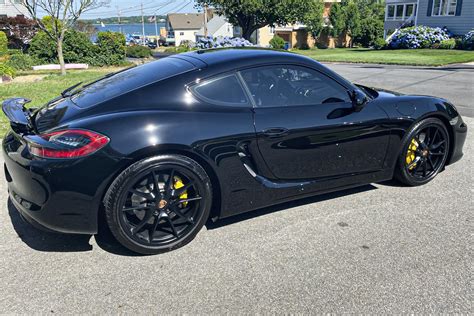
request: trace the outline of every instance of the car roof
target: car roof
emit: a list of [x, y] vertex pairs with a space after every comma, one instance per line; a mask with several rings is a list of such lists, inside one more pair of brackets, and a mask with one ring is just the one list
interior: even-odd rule
[[197, 59], [209, 66], [230, 65], [239, 66], [252, 65], [261, 63], [284, 62], [310, 63], [314, 64], [316, 62], [308, 57], [293, 53], [268, 49], [258, 48], [251, 48], [243, 47], [241, 48], [225, 48], [201, 50], [180, 54], [182, 57], [187, 58]]

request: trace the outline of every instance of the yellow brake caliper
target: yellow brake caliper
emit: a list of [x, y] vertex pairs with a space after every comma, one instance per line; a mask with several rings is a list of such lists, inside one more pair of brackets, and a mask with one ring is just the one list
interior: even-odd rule
[[[176, 176], [174, 178], [174, 189], [176, 190], [181, 188], [184, 187], [184, 183], [183, 183], [182, 179]], [[189, 198], [188, 197], [187, 191], [184, 191], [180, 196], [180, 198], [181, 200]], [[180, 205], [183, 205], [184, 207], [187, 206], [188, 202], [185, 202]]]
[[[412, 140], [408, 148], [407, 154], [406, 157], [406, 162], [407, 166], [409, 165], [415, 160], [416, 156], [416, 150], [417, 150], [419, 145], [415, 139], [412, 139]], [[410, 171], [411, 170], [416, 167], [416, 163], [414, 165], [410, 167]]]

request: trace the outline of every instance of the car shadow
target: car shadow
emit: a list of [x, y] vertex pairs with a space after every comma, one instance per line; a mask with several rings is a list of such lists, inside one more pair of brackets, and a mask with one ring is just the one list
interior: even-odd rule
[[40, 230], [24, 220], [9, 198], [8, 201], [8, 212], [15, 231], [21, 240], [32, 249], [45, 252], [83, 252], [92, 250], [92, 246], [89, 242], [91, 238], [91, 235], [78, 235], [53, 233]]
[[206, 227], [208, 230], [217, 229], [229, 225], [244, 221], [277, 212], [290, 208], [301, 206], [308, 204], [334, 199], [341, 197], [377, 189], [378, 188], [371, 184], [358, 187], [325, 194], [318, 195], [297, 200], [276, 205], [237, 215], [214, 222], [210, 220], [206, 223]]
[[[10, 199], [8, 201], [8, 211], [14, 228], [17, 234], [26, 245], [35, 250], [45, 252], [84, 252], [91, 251], [93, 247], [90, 242], [93, 236], [98, 247], [109, 253], [122, 256], [144, 256], [131, 251], [119, 244], [111, 232], [105, 220], [105, 216], [100, 211], [99, 222], [99, 232], [95, 235], [84, 235], [53, 233], [47, 232], [36, 228], [22, 218]], [[207, 229], [218, 229], [239, 222], [280, 211], [290, 208], [328, 200], [377, 189], [374, 185], [366, 185], [359, 187], [340, 191], [306, 198], [256, 210], [213, 222], [210, 219], [206, 224]]]
[[92, 237], [94, 237], [97, 245], [102, 249], [113, 254], [125, 256], [140, 256], [130, 251], [117, 242], [105, 222], [105, 218], [100, 218], [99, 233], [95, 235], [83, 234], [67, 234], [48, 232], [37, 228], [23, 219], [9, 198], [8, 200], [8, 212], [15, 231], [20, 239], [28, 246], [35, 250], [45, 252], [84, 252], [91, 251], [93, 247], [90, 242]]

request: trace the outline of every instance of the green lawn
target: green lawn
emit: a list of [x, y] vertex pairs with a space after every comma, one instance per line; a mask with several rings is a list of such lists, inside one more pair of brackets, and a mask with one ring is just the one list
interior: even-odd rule
[[302, 54], [323, 62], [339, 62], [362, 63], [387, 64], [411, 65], [426, 66], [439, 66], [456, 63], [474, 62], [474, 51], [450, 50], [432, 49], [410, 50], [383, 50], [361, 49], [351, 49], [338, 48], [334, 49], [322, 49], [300, 50], [295, 50], [295, 52]]
[[[44, 104], [60, 94], [65, 89], [79, 82], [88, 82], [103, 76], [109, 72], [118, 71], [119, 68], [99, 68], [82, 71], [71, 71], [65, 76], [61, 76], [56, 73], [41, 73], [31, 72], [20, 74], [23, 75], [45, 75], [44, 79], [34, 82], [22, 82], [22, 78], [27, 78], [21, 76], [17, 78], [18, 83], [15, 82], [6, 84], [0, 84], [0, 104], [6, 99], [14, 97], [25, 97], [33, 101], [27, 106], [38, 106]], [[8, 122], [2, 111], [0, 117], [0, 135], [2, 135], [8, 130]]]

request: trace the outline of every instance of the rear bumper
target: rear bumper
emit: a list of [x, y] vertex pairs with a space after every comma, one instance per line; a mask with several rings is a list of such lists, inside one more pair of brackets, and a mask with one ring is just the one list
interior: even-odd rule
[[2, 151], [4, 160], [5, 176], [8, 183], [9, 194], [12, 202], [25, 219], [50, 231], [65, 233], [94, 234], [98, 232], [98, 212], [101, 205], [103, 195], [113, 174], [113, 168], [117, 165], [103, 153], [81, 159], [61, 160], [51, 160], [36, 158], [31, 156], [23, 139], [14, 133], [9, 133], [3, 141]]
[[463, 156], [463, 149], [464, 145], [467, 135], [468, 128], [466, 123], [462, 120], [461, 116], [459, 116], [459, 118], [455, 125], [453, 127], [453, 149], [451, 155], [447, 164], [452, 164], [460, 160]]

